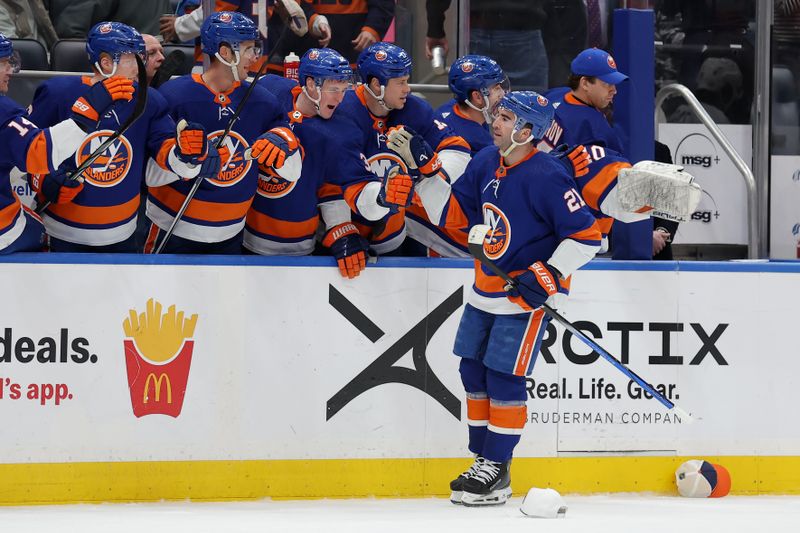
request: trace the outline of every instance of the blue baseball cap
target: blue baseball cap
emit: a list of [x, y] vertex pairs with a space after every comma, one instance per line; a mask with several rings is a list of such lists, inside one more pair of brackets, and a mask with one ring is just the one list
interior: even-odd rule
[[595, 77], [609, 84], [615, 85], [628, 79], [628, 76], [618, 72], [616, 64], [612, 56], [603, 50], [595, 48], [591, 48], [583, 51], [575, 57], [571, 64], [571, 72], [576, 75], [583, 76], [590, 76]]

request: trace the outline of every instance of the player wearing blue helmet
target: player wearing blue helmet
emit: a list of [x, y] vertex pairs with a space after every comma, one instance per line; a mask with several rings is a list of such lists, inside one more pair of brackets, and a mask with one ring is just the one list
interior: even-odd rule
[[[469, 159], [469, 149], [465, 141], [459, 137], [444, 123], [435, 119], [433, 111], [427, 102], [411, 94], [408, 83], [411, 72], [411, 57], [402, 49], [390, 43], [375, 43], [360, 54], [358, 64], [358, 70], [363, 83], [345, 96], [341, 111], [355, 122], [360, 132], [361, 150], [371, 170], [378, 179], [354, 182], [352, 176], [344, 176], [345, 198], [350, 206], [357, 214], [356, 220], [364, 236], [369, 236], [372, 250], [378, 254], [387, 254], [399, 249], [406, 237], [406, 214], [419, 209], [418, 217], [425, 218], [421, 208], [411, 205], [414, 196], [409, 184], [416, 175], [439, 175], [448, 180], [458, 180]], [[421, 153], [422, 144], [417, 143], [404, 155], [400, 156], [386, 144], [389, 129], [401, 127], [420, 136], [426, 143], [426, 151]], [[449, 244], [457, 237], [450, 235], [440, 235], [441, 247], [436, 251], [445, 255], [457, 254], [458, 250]], [[416, 245], [416, 250], [406, 249], [401, 253], [421, 255], [427, 253], [423, 246]], [[421, 237], [418, 242], [428, 248], [432, 245]], [[466, 233], [462, 237], [466, 247]]]
[[498, 63], [489, 57], [477, 55], [468, 55], [457, 59], [450, 67], [448, 81], [455, 98], [436, 110], [437, 117], [452, 127], [454, 131], [469, 143], [473, 154], [493, 142], [488, 127], [492, 120], [492, 111], [502, 96], [509, 92], [508, 80]]
[[523, 91], [506, 94], [498, 104], [492, 128], [494, 146], [485, 147], [472, 158], [463, 176], [454, 184], [426, 178], [415, 188], [431, 219], [444, 226], [468, 226], [478, 234], [486, 233], [483, 245], [486, 255], [502, 269], [516, 278], [518, 286], [506, 293], [504, 280], [476, 262], [474, 283], [455, 338], [454, 353], [461, 358], [460, 373], [466, 396], [468, 419], [468, 448], [476, 457], [472, 466], [451, 482], [451, 502], [471, 506], [497, 505], [505, 503], [511, 495], [509, 468], [514, 449], [521, 437], [527, 418], [526, 376], [531, 374], [549, 320], [540, 307], [556, 294], [566, 292], [569, 276], [594, 256], [600, 245], [600, 230], [578, 192], [567, 163], [535, 148], [534, 142], [541, 138], [552, 120], [553, 108], [548, 100], [535, 92]]
[[51, 202], [64, 202], [70, 200], [81, 191], [82, 185], [76, 181], [67, 183], [66, 174], [58, 170], [59, 165], [75, 152], [97, 125], [97, 116], [114, 107], [117, 102], [130, 101], [134, 85], [128, 80], [114, 79], [88, 88], [84, 86], [74, 102], [59, 122], [46, 129], [39, 128], [27, 113], [5, 94], [12, 74], [18, 71], [20, 64], [14, 52], [12, 42], [0, 34], [0, 134], [0, 254], [22, 251], [42, 251], [44, 230], [41, 219], [23, 206], [12, 190], [9, 171], [14, 167], [32, 173], [31, 184], [40, 196]]
[[[204, 180], [197, 188], [178, 222], [173, 223], [194, 184], [162, 172], [148, 175], [149, 193], [146, 210], [147, 216], [152, 223], [145, 249], [146, 253], [159, 249], [167, 231], [174, 224], [174, 232], [161, 250], [168, 253], [217, 254], [240, 254], [247, 212], [259, 185], [259, 162], [270, 171], [289, 179], [298, 179], [300, 154], [293, 158], [287, 156], [297, 152], [297, 141], [286, 127], [286, 117], [274, 96], [258, 83], [244, 101], [251, 83], [245, 80], [249, 69], [258, 59], [260, 52], [255, 23], [240, 13], [223, 11], [214, 13], [204, 21], [201, 33], [203, 51], [211, 57], [209, 67], [201, 74], [186, 75], [169, 81], [158, 89], [167, 100], [170, 115], [177, 121], [187, 120], [190, 127], [202, 128], [209, 132], [207, 145], [212, 146], [220, 145], [221, 170], [217, 176]], [[221, 139], [233, 116], [244, 105], [227, 135]], [[249, 158], [250, 152], [259, 161]]]
[[[192, 126], [177, 134], [175, 122], [168, 116], [166, 102], [156, 90], [147, 94], [146, 106], [141, 116], [92, 163], [82, 175], [83, 184], [73, 181], [62, 184], [61, 191], [74, 186], [75, 191], [70, 198], [59, 198], [42, 213], [52, 251], [87, 252], [136, 252], [135, 234], [142, 179], [146, 168], [178, 174], [188, 179], [215, 175], [219, 169], [219, 160], [203, 141], [205, 132]], [[137, 78], [138, 68], [135, 55], [144, 54], [145, 46], [141, 34], [132, 27], [116, 22], [100, 22], [90, 30], [87, 40], [87, 52], [93, 64], [94, 75], [90, 77], [67, 76], [51, 78], [37, 88], [31, 108], [31, 118], [39, 124], [50, 126], [62, 120], [72, 111], [72, 102], [86, 92], [86, 87], [112, 89], [129, 87], [128, 100], [140, 89], [129, 80]], [[109, 111], [99, 110], [89, 114], [84, 127], [94, 130], [80, 145], [74, 157], [66, 161], [62, 170], [74, 170], [130, 117], [135, 107], [135, 101], [127, 101], [119, 104]]]
[[299, 72], [300, 86], [293, 89], [293, 107], [290, 113], [290, 127], [304, 148], [304, 157], [300, 180], [289, 182], [270, 172], [262, 172], [258, 193], [248, 214], [244, 244], [245, 249], [264, 255], [306, 255], [314, 252], [316, 232], [322, 220], [325, 232], [321, 242], [335, 256], [341, 275], [352, 279], [365, 268], [368, 245], [352, 222], [349, 208], [342, 198], [341, 189], [331, 182], [340, 175], [356, 176], [366, 174], [357, 141], [358, 133], [351, 121], [336, 111], [352, 83], [353, 73], [346, 59], [334, 50], [312, 48], [300, 59]]

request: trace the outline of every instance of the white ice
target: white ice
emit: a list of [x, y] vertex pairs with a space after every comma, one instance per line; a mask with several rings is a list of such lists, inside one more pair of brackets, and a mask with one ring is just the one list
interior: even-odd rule
[[43, 532], [74, 533], [235, 533], [240, 532], [401, 533], [491, 532], [502, 533], [530, 532], [587, 533], [682, 533], [703, 532], [737, 533], [800, 532], [800, 496], [730, 496], [720, 499], [685, 499], [677, 497], [612, 494], [593, 496], [565, 496], [569, 509], [564, 519], [540, 519], [525, 517], [519, 512], [520, 498], [514, 498], [504, 506], [478, 509], [452, 505], [445, 498], [275, 501], [214, 503], [197, 503], [191, 502], [11, 507], [0, 508], [0, 531], [20, 533]]

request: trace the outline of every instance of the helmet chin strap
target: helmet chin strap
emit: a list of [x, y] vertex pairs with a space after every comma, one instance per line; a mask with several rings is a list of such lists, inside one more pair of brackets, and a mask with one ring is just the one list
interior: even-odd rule
[[234, 80], [239, 83], [240, 79], [238, 71], [238, 66], [240, 62], [241, 58], [240, 54], [238, 50], [234, 50], [235, 61], [231, 62], [226, 61], [221, 55], [218, 50], [215, 55], [222, 63], [230, 68], [233, 74]]
[[95, 62], [94, 65], [97, 70], [102, 77], [107, 79], [114, 76], [117, 70], [118, 66], [118, 60], [113, 61], [113, 67], [110, 73], [108, 74], [105, 73], [102, 68], [99, 61]]
[[318, 114], [320, 110], [321, 92], [321, 85], [317, 85], [317, 81], [315, 80], [315, 84], [319, 97], [315, 99], [310, 94], [307, 90], [305, 84], [301, 90], [302, 92], [314, 105], [316, 111]]
[[524, 141], [520, 142], [516, 142], [515, 139], [516, 134], [520, 131], [519, 127], [515, 125], [511, 135], [511, 143], [509, 147], [501, 153], [502, 158], [506, 158], [516, 147], [524, 145], [532, 141], [533, 139], [533, 135], [529, 135]]
[[474, 105], [468, 98], [465, 102], [470, 108], [482, 113], [486, 124], [491, 124], [491, 114], [489, 108], [489, 93], [486, 88], [482, 88], [480, 91], [484, 98], [485, 106], [481, 108]]
[[377, 101], [380, 106], [388, 112], [393, 109], [385, 103], [385, 86], [382, 84], [380, 85], [381, 89], [380, 95], [375, 95], [375, 93], [370, 89], [369, 84], [365, 84], [365, 90]]

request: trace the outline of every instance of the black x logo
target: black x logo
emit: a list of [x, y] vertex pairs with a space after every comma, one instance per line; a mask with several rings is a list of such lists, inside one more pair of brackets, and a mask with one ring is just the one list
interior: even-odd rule
[[[460, 287], [443, 302], [399, 339], [338, 392], [328, 400], [326, 421], [330, 419], [350, 402], [366, 391], [385, 383], [399, 383], [411, 386], [429, 395], [457, 419], [461, 419], [461, 402], [444, 385], [434, 373], [427, 362], [426, 349], [430, 340], [447, 318], [460, 308], [463, 302], [463, 287]], [[374, 344], [385, 333], [333, 286], [329, 284], [329, 303]], [[415, 369], [392, 366], [411, 349]]]

